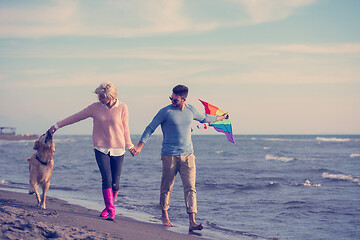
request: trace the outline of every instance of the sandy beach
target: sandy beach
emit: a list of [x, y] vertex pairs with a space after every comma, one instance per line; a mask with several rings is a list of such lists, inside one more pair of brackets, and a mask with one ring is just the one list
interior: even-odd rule
[[145, 223], [121, 216], [117, 216], [114, 222], [104, 220], [99, 217], [99, 212], [76, 205], [70, 204], [65, 201], [51, 197], [47, 197], [47, 210], [42, 210], [36, 206], [35, 196], [24, 193], [14, 192], [11, 188], [6, 189], [0, 185], [0, 239], [48, 239], [52, 238], [57, 239], [91, 239], [95, 240], [100, 239], [124, 239], [128, 240], [149, 239], [185, 239], [194, 240], [205, 239], [198, 236], [174, 232], [169, 230], [160, 224]]

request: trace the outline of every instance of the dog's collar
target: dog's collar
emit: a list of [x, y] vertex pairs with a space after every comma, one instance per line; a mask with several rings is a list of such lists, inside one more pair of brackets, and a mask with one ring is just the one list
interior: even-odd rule
[[36, 159], [43, 165], [47, 165], [50, 164], [51, 160], [50, 162], [45, 162], [41, 161], [39, 157], [37, 156], [39, 155], [36, 155]]

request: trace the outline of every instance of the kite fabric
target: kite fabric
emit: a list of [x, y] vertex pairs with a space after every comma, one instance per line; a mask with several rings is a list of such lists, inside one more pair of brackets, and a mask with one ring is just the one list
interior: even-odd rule
[[[217, 131], [225, 134], [230, 142], [236, 144], [232, 133], [232, 128], [231, 123], [229, 118], [221, 121], [217, 121], [212, 123], [209, 123], [209, 126], [211, 126]], [[219, 116], [220, 116], [226, 113], [226, 112], [213, 105], [210, 104], [199, 99], [200, 102], [204, 105], [205, 109], [205, 113], [210, 115]]]

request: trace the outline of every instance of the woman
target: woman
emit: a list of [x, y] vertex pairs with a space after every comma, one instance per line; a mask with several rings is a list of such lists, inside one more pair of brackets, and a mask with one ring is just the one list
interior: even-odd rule
[[119, 183], [124, 156], [125, 148], [131, 149], [133, 146], [130, 136], [128, 120], [128, 107], [117, 99], [117, 91], [114, 85], [109, 82], [104, 82], [94, 91], [98, 96], [99, 101], [92, 104], [81, 111], [58, 122], [48, 130], [53, 135], [56, 130], [63, 127], [80, 121], [90, 117], [93, 118], [93, 144], [95, 153], [95, 157], [102, 177], [102, 191], [105, 204], [105, 208], [100, 215], [108, 220], [114, 221], [115, 215], [115, 208], [114, 204], [120, 188]]

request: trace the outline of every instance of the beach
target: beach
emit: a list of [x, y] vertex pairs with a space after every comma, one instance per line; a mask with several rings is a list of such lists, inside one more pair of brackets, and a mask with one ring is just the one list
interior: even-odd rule
[[128, 240], [149, 239], [185, 239], [194, 240], [205, 239], [197, 236], [170, 231], [165, 227], [160, 224], [147, 223], [138, 221], [122, 216], [117, 216], [114, 222], [104, 220], [99, 217], [99, 212], [76, 205], [67, 203], [66, 201], [51, 197], [47, 197], [47, 210], [42, 210], [36, 206], [35, 196], [20, 192], [16, 192], [4, 185], [0, 185], [0, 239], [48, 239], [52, 238], [57, 239], [91, 239], [95, 240], [106, 239], [124, 239]]

